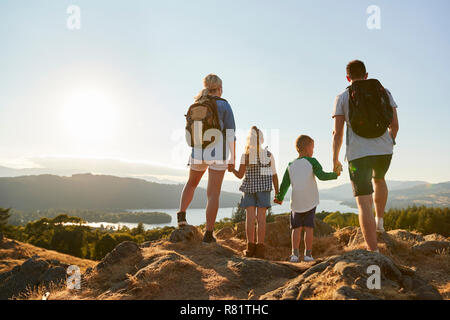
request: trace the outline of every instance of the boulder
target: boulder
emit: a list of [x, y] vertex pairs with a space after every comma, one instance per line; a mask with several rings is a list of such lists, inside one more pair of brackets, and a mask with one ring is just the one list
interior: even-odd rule
[[103, 258], [100, 263], [96, 265], [92, 273], [93, 278], [97, 280], [100, 284], [105, 286], [112, 282], [125, 279], [127, 274], [134, 271], [137, 263], [142, 260], [142, 255], [140, 247], [136, 242], [126, 241], [120, 244]]
[[199, 230], [195, 226], [187, 225], [176, 229], [171, 233], [169, 237], [169, 241], [174, 243], [178, 242], [187, 241], [201, 241], [202, 237], [202, 235]]
[[449, 239], [448, 238], [436, 233], [432, 233], [434, 234], [430, 234], [423, 237], [424, 239], [424, 241], [449, 241]]
[[397, 240], [406, 241], [410, 242], [411, 241], [416, 242], [420, 242], [424, 241], [424, 237], [421, 234], [404, 230], [392, 230], [387, 232], [388, 234]]
[[245, 287], [255, 287], [276, 278], [283, 278], [288, 279], [296, 276], [296, 272], [292, 269], [286, 266], [260, 259], [253, 259], [237, 257], [232, 257], [227, 263], [227, 268], [232, 270]]
[[27, 259], [22, 265], [14, 267], [11, 271], [0, 274], [0, 300], [10, 299], [16, 297], [27, 294], [39, 286], [43, 286], [48, 288], [52, 285], [57, 286], [61, 284], [66, 278], [66, 269], [60, 265], [56, 265], [57, 260], [55, 260], [53, 265], [47, 261], [37, 256]]
[[340, 229], [339, 229], [334, 233], [334, 237], [336, 237], [339, 243], [345, 246], [348, 246], [350, 242], [351, 239], [353, 239], [357, 232], [357, 227], [350, 226]]
[[450, 241], [426, 241], [424, 242], [413, 246], [412, 249], [414, 252], [419, 253], [426, 255], [431, 255], [450, 250]]
[[223, 228], [216, 233], [216, 237], [219, 239], [227, 239], [231, 238], [234, 234], [234, 232], [233, 228], [229, 227], [224, 227], [226, 228]]
[[[340, 299], [345, 300], [352, 299], [365, 300], [388, 299], [443, 299], [436, 289], [418, 276], [411, 270], [407, 270], [397, 265], [389, 258], [379, 253], [362, 250], [355, 250], [346, 253], [328, 258], [312, 267], [293, 280], [289, 281], [283, 286], [262, 296], [261, 299], [304, 299], [313, 298], [319, 295], [319, 299]], [[377, 266], [380, 270], [381, 289], [368, 289], [368, 283], [373, 273], [368, 267]], [[333, 283], [334, 291], [330, 292], [330, 283]]]
[[347, 245], [350, 246], [355, 247], [365, 243], [364, 235], [363, 234], [361, 228], [356, 228], [354, 233], [350, 236], [349, 241]]
[[66, 274], [66, 269], [60, 266], [50, 268], [44, 272], [40, 278], [40, 283], [48, 288], [52, 285], [56, 285], [57, 286], [62, 283], [65, 282], [67, 273]]
[[107, 268], [112, 265], [121, 263], [127, 260], [139, 260], [142, 258], [139, 246], [136, 242], [126, 241], [120, 244], [113, 249], [110, 253], [108, 253], [96, 267], [97, 270], [103, 269]]

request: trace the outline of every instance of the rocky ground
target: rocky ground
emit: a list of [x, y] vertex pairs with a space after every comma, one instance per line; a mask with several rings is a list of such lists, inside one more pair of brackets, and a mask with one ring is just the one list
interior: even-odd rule
[[[82, 290], [71, 290], [55, 286], [48, 290], [46, 273], [56, 274], [58, 280], [63, 281], [61, 266], [36, 257], [27, 261], [7, 276], [0, 274], [0, 293], [5, 292], [5, 284], [12, 283], [30, 273], [31, 266], [38, 270], [40, 289], [36, 289], [29, 295], [28, 299], [40, 299], [44, 291], [50, 291], [50, 299], [277, 299], [450, 299], [450, 239], [435, 234], [426, 236], [402, 230], [395, 230], [378, 236], [381, 253], [372, 253], [364, 250], [364, 242], [360, 228], [348, 227], [337, 231], [317, 219], [316, 236], [313, 249], [316, 261], [312, 263], [294, 263], [286, 262], [290, 254], [289, 224], [287, 218], [281, 216], [267, 226], [267, 260], [243, 257], [242, 251], [245, 247], [245, 236], [243, 223], [233, 228], [226, 228], [217, 232], [218, 244], [202, 244], [200, 229], [193, 227], [187, 227], [173, 232], [168, 239], [139, 244], [124, 241], [99, 263], [90, 267], [82, 274]], [[368, 289], [367, 284], [370, 279], [369, 267], [375, 265], [381, 269], [381, 289]]]

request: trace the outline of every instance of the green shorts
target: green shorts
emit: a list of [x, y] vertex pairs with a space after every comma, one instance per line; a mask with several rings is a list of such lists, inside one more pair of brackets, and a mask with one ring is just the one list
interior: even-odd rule
[[374, 192], [372, 182], [372, 178], [379, 179], [383, 179], [388, 171], [392, 158], [392, 154], [388, 155], [384, 155], [370, 156], [357, 159], [349, 161], [349, 171], [350, 179], [352, 183], [353, 191], [355, 197], [359, 196], [368, 195], [372, 194]]

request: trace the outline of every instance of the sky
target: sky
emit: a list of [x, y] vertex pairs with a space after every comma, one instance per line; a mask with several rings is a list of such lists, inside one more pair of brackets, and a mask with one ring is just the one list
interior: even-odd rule
[[[400, 129], [388, 180], [423, 180], [435, 183], [450, 180], [449, 79], [449, 1], [378, 0], [314, 1], [235, 1], [195, 0], [191, 1], [13, 0], [1, 0], [0, 8], [0, 166], [19, 168], [41, 167], [50, 170], [63, 166], [98, 173], [127, 173], [140, 176], [161, 174], [151, 170], [165, 166], [164, 177], [183, 180], [188, 171], [186, 167], [189, 151], [184, 141], [184, 113], [202, 87], [202, 78], [209, 73], [219, 74], [223, 81], [224, 96], [232, 106], [238, 129], [238, 153], [241, 152], [249, 127], [256, 125], [264, 130], [268, 147], [275, 155], [280, 176], [289, 162], [296, 157], [294, 142], [297, 135], [306, 134], [315, 139], [315, 156], [327, 171], [332, 169], [331, 149], [333, 122], [331, 117], [335, 96], [346, 88], [345, 67], [350, 60], [359, 59], [365, 61], [370, 77], [377, 78], [392, 94], [399, 107]], [[80, 7], [80, 29], [68, 29], [67, 20], [72, 16], [66, 10], [71, 4]], [[380, 9], [380, 29], [369, 29], [367, 7], [377, 5]], [[325, 187], [349, 181], [346, 170], [337, 182], [320, 183]], [[344, 160], [345, 145], [340, 156]], [[230, 173], [225, 179], [233, 179]]]

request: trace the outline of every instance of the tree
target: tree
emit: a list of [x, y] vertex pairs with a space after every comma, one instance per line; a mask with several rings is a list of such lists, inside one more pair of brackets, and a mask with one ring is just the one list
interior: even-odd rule
[[114, 249], [116, 245], [116, 241], [108, 234], [106, 234], [96, 243], [94, 251], [94, 258], [98, 260], [100, 260], [103, 258], [110, 252]]
[[6, 225], [10, 216], [10, 209], [8, 209], [0, 208], [0, 231], [2, 231]]
[[133, 235], [137, 235], [141, 234], [141, 235], [145, 234], [145, 230], [144, 225], [142, 222], [139, 222], [136, 228], [134, 228], [131, 230], [131, 234]]
[[232, 216], [232, 220], [234, 223], [241, 222], [246, 220], [246, 212], [245, 208], [240, 207], [240, 206], [239, 202], [236, 209], [233, 209]]

